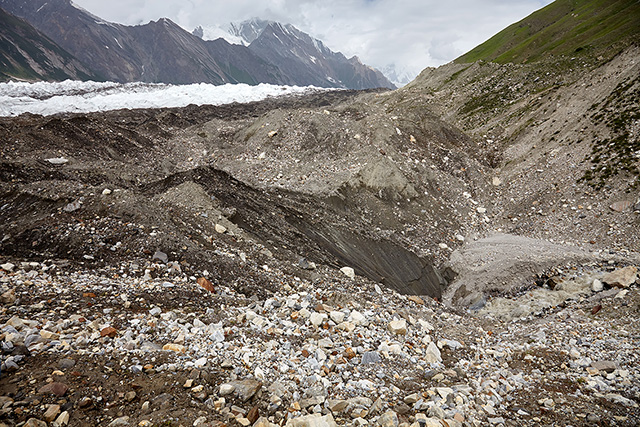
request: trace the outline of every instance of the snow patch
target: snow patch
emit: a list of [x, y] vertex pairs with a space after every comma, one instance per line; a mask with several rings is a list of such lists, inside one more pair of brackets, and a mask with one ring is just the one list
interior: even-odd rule
[[326, 90], [315, 87], [281, 86], [266, 84], [254, 86], [243, 84], [229, 84], [218, 86], [210, 84], [173, 85], [142, 83], [130, 83], [124, 84], [109, 82], [84, 82], [69, 80], [55, 83], [45, 82], [30, 83], [18, 82], [0, 83], [0, 116], [15, 116], [25, 113], [48, 115], [67, 112], [84, 113], [123, 109], [177, 107], [183, 107], [191, 104], [200, 105], [220, 105], [235, 102], [244, 103], [257, 101], [272, 97]]

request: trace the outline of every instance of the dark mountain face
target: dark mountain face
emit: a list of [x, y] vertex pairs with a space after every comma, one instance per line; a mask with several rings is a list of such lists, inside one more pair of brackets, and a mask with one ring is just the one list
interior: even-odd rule
[[11, 79], [44, 80], [62, 80], [69, 79], [84, 80], [88, 79], [99, 80], [100, 78], [85, 67], [75, 58], [26, 22], [0, 9], [0, 81]]
[[[343, 87], [357, 89], [380, 87], [395, 88], [393, 84], [380, 72], [363, 64], [355, 57], [348, 59], [340, 53], [336, 53], [327, 48], [323, 43], [300, 31], [291, 25], [274, 22], [269, 22], [258, 37], [253, 40], [249, 46], [252, 51], [262, 58], [278, 66], [288, 78], [286, 83], [296, 85], [310, 84], [321, 87]], [[253, 29], [257, 27], [250, 22], [246, 25]], [[248, 32], [239, 30], [240, 34]]]
[[382, 74], [362, 64], [356, 59], [347, 60], [342, 54], [332, 52], [321, 43], [291, 26], [262, 21], [236, 28], [239, 34], [253, 41], [250, 47], [229, 44], [223, 40], [206, 41], [186, 31], [168, 19], [162, 19], [139, 26], [128, 26], [107, 22], [74, 5], [70, 0], [0, 0], [0, 6], [9, 12], [24, 19], [96, 73], [108, 80], [120, 82], [138, 81], [183, 84], [203, 82], [217, 84], [227, 83], [313, 85], [324, 87], [340, 87], [357, 89], [393, 86]]

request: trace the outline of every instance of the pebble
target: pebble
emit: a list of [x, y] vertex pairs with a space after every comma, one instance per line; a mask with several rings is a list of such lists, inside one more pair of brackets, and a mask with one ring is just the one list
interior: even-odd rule
[[349, 278], [354, 279], [355, 277], [355, 272], [353, 268], [349, 267], [342, 267], [340, 270], [343, 274]]

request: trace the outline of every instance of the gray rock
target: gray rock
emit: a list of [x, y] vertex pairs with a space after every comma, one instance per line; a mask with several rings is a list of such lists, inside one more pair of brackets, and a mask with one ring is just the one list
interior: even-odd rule
[[47, 162], [54, 165], [61, 165], [65, 164], [69, 162], [69, 160], [63, 157], [60, 157], [56, 158], [50, 158], [46, 159]]
[[363, 354], [361, 363], [364, 364], [376, 364], [381, 362], [382, 361], [381, 357], [378, 352], [374, 351], [370, 351]]
[[611, 373], [617, 369], [616, 363], [611, 361], [595, 361], [591, 363], [591, 366], [599, 371], [603, 371], [609, 373]]
[[64, 370], [70, 369], [74, 367], [76, 363], [73, 359], [66, 358], [59, 361], [58, 364], [59, 369]]
[[156, 251], [153, 256], [152, 260], [159, 260], [164, 263], [167, 263], [168, 261], [168, 255], [165, 253], [160, 251]]
[[241, 401], [245, 402], [249, 400], [262, 388], [263, 384], [261, 381], [248, 379], [241, 381], [234, 381], [228, 384], [235, 386], [235, 392], [238, 397]]
[[298, 418], [290, 419], [286, 424], [287, 427], [337, 427], [337, 425], [331, 414], [323, 416], [320, 414], [313, 414], [311, 415], [303, 416]]
[[64, 211], [70, 213], [74, 212], [80, 209], [82, 204], [81, 201], [78, 200], [68, 204], [63, 208]]

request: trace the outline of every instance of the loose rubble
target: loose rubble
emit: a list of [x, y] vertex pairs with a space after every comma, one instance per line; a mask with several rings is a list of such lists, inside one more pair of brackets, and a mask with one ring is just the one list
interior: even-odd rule
[[[13, 290], [17, 300], [3, 304], [1, 313], [3, 362], [0, 383], [1, 420], [10, 425], [21, 422], [32, 426], [95, 425], [190, 425], [387, 426], [458, 426], [563, 424], [589, 425], [597, 418], [602, 424], [635, 425], [640, 418], [639, 317], [640, 293], [635, 282], [623, 290], [611, 286], [604, 278], [630, 271], [606, 265], [568, 278], [547, 292], [558, 292], [572, 280], [581, 280], [587, 290], [542, 311], [508, 322], [495, 319], [486, 307], [479, 318], [458, 313], [433, 300], [401, 295], [360, 278], [357, 284], [337, 270], [319, 267], [323, 279], [314, 282], [282, 274], [278, 289], [267, 299], [248, 298], [225, 286], [209, 292], [192, 277], [172, 278], [178, 289], [164, 287], [167, 277], [145, 278], [143, 273], [121, 276], [107, 270], [92, 272], [76, 271], [53, 262], [33, 263], [16, 261], [13, 268], [3, 268], [0, 277], [3, 291]], [[604, 290], [591, 291], [592, 276], [601, 276]], [[590, 313], [596, 302], [603, 306], [596, 315]], [[514, 301], [522, 306], [524, 295]]]

